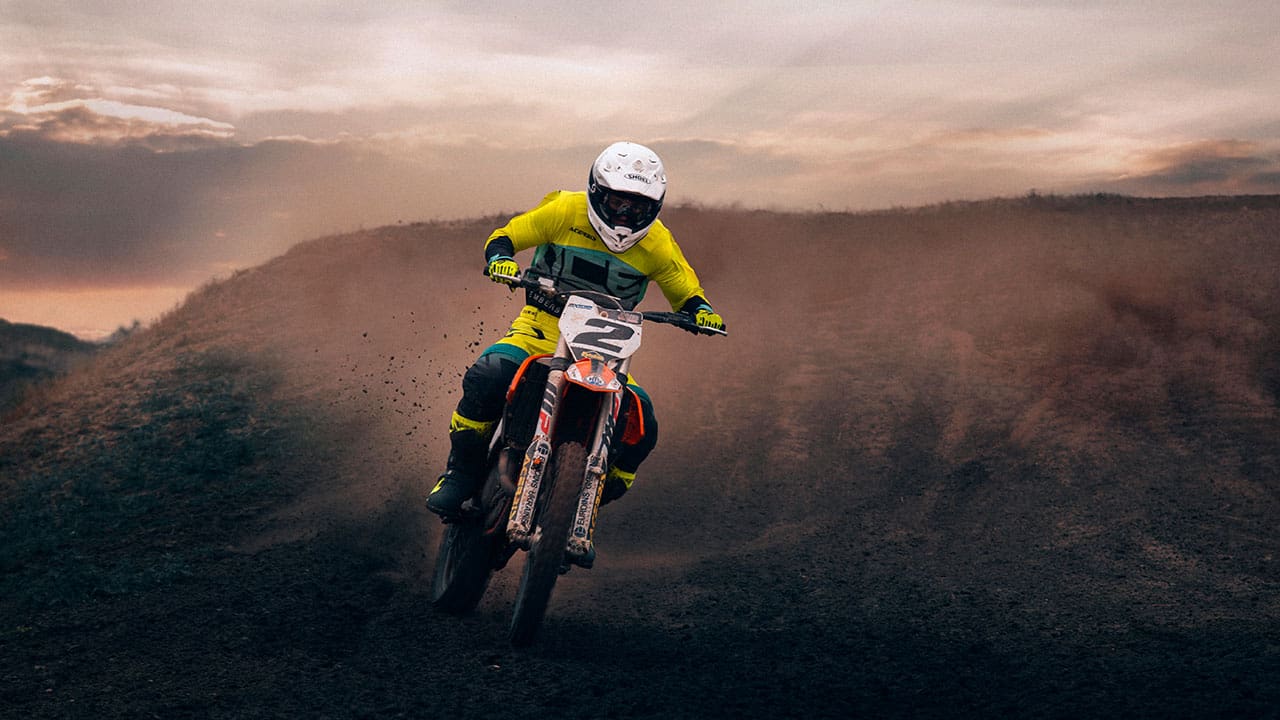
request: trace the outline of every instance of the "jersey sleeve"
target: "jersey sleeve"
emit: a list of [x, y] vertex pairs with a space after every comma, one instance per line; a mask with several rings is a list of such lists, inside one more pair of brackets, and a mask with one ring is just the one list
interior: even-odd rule
[[486, 254], [492, 244], [500, 238], [508, 238], [515, 252], [550, 243], [572, 219], [567, 203], [561, 201], [561, 191], [554, 191], [546, 195], [535, 208], [514, 217], [504, 226], [494, 231], [485, 243]]
[[681, 311], [692, 298], [705, 298], [705, 293], [695, 272], [684, 256], [678, 244], [672, 239], [669, 244], [670, 251], [667, 257], [659, 258], [659, 265], [650, 277], [660, 288], [673, 310]]

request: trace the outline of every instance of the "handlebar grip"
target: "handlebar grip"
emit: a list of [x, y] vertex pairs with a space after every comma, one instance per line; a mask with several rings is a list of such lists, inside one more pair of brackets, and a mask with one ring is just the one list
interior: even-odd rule
[[512, 288], [541, 289], [554, 290], [554, 284], [549, 282], [544, 283], [539, 277], [527, 271], [516, 276], [500, 274], [495, 274], [490, 277], [510, 281], [509, 284]]

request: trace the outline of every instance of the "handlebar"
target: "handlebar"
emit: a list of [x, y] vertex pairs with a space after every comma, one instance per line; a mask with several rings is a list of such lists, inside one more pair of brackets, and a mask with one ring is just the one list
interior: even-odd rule
[[[556, 286], [555, 279], [527, 270], [518, 276], [512, 276], [497, 274], [492, 277], [507, 281], [513, 289], [517, 287], [540, 291], [555, 296], [577, 294], [606, 298], [617, 304], [617, 299], [605, 293], [597, 291], [563, 290]], [[694, 316], [679, 312], [643, 311], [642, 316], [645, 321], [661, 323], [671, 325], [695, 334], [716, 335], [727, 336], [727, 330], [700, 327], [696, 322]]]
[[643, 318], [647, 321], [672, 325], [684, 330], [697, 334], [727, 336], [727, 330], [702, 327], [696, 324], [695, 317], [686, 313], [676, 312], [642, 311]]

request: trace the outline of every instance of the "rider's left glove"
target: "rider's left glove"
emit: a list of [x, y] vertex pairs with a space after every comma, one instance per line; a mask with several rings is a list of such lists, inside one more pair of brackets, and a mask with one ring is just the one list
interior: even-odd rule
[[725, 330], [725, 325], [721, 316], [710, 309], [705, 307], [698, 310], [695, 316], [695, 321], [699, 328], [711, 330], [721, 331]]
[[510, 285], [515, 285], [516, 281], [508, 278], [518, 277], [520, 272], [519, 266], [512, 258], [503, 256], [498, 256], [490, 260], [485, 273], [495, 282]]

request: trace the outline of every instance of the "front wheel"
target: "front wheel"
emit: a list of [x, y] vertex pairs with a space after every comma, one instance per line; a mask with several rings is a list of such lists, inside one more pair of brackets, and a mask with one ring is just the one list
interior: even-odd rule
[[577, 509], [586, 469], [586, 448], [579, 442], [566, 442], [554, 450], [548, 476], [551, 484], [541, 501], [534, 541], [527, 554], [525, 566], [516, 598], [509, 636], [512, 646], [523, 647], [532, 643], [544, 617], [555, 583], [565, 559], [565, 551], [574, 516]]

